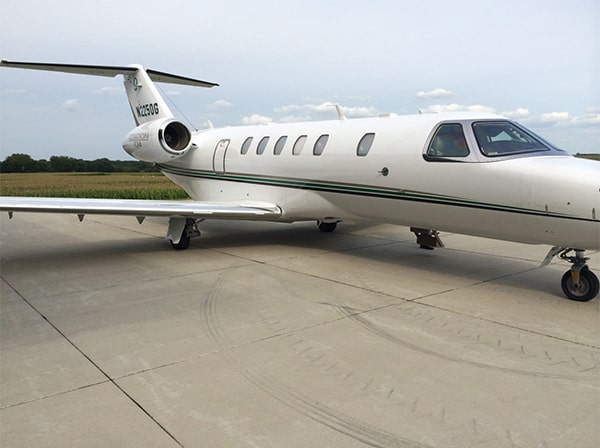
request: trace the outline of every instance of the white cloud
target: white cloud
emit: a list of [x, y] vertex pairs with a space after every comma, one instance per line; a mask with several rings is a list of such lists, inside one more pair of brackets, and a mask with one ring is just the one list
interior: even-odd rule
[[496, 113], [496, 111], [493, 107], [477, 104], [473, 105], [467, 106], [467, 111], [486, 113]]
[[587, 127], [600, 129], [600, 113], [588, 112], [578, 115], [571, 116], [571, 114], [567, 112], [553, 112], [541, 114], [539, 118], [539, 124], [548, 127], [556, 127], [565, 128], [570, 127], [585, 128]]
[[453, 104], [441, 105], [441, 104], [429, 106], [425, 108], [419, 109], [424, 113], [442, 113], [453, 112], [466, 111], [486, 113], [494, 113], [496, 112], [494, 108], [488, 106], [476, 104], [467, 106], [454, 103]]
[[524, 108], [518, 108], [515, 110], [502, 112], [502, 115], [508, 118], [515, 119], [522, 119], [530, 117], [530, 113], [528, 109]]
[[273, 122], [272, 118], [264, 116], [257, 114], [253, 114], [253, 115], [245, 117], [241, 120], [244, 125], [250, 125], [267, 124]]
[[277, 120], [281, 123], [287, 123], [304, 122], [314, 120], [314, 117], [310, 115], [289, 115]]
[[462, 106], [457, 104], [453, 104], [441, 105], [433, 105], [420, 109], [424, 113], [440, 113], [451, 112], [462, 111], [467, 110]]
[[[274, 109], [277, 114], [288, 114], [278, 121], [283, 122], [308, 121], [323, 118], [324, 116], [334, 119], [337, 115], [334, 102], [325, 102], [318, 104], [289, 105], [278, 107]], [[378, 115], [377, 109], [371, 106], [340, 106], [345, 116], [353, 118], [374, 116]]]
[[290, 105], [282, 106], [275, 108], [275, 112], [279, 113], [302, 112], [315, 112], [320, 113], [325, 112], [334, 111], [334, 104], [330, 102], [324, 102], [320, 104]]
[[98, 89], [93, 92], [94, 94], [103, 95], [111, 95], [124, 94], [125, 92], [123, 88], [113, 87], [103, 87], [99, 89]]
[[370, 106], [368, 107], [364, 106], [356, 107], [348, 107], [342, 106], [342, 109], [345, 115], [351, 117], [365, 117], [378, 115], [379, 113], [376, 108]]
[[233, 107], [233, 105], [232, 103], [222, 99], [215, 101], [212, 105], [212, 107], [221, 109]]
[[600, 113], [589, 112], [582, 115], [573, 117], [571, 121], [574, 125], [580, 125], [585, 126], [594, 125], [600, 125]]
[[454, 94], [450, 91], [442, 88], [437, 88], [430, 91], [420, 91], [416, 93], [416, 97], [423, 99], [434, 99], [448, 97], [452, 97], [453, 95]]
[[79, 103], [78, 99], [72, 98], [74, 99], [69, 99], [64, 102], [63, 105], [67, 111], [72, 112], [73, 112], [79, 109]]
[[564, 122], [568, 121], [570, 117], [568, 112], [551, 112], [547, 113], [542, 113], [541, 116], [541, 121], [547, 123], [551, 123]]

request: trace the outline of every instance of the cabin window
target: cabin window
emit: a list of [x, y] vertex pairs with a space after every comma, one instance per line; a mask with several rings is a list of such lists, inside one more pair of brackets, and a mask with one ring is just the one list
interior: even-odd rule
[[256, 153], [259, 155], [263, 154], [267, 145], [269, 141], [270, 136], [264, 136], [260, 141], [257, 147]]
[[243, 143], [241, 149], [241, 154], [247, 154], [253, 140], [253, 137], [248, 137]]
[[461, 124], [455, 123], [457, 124], [442, 124], [438, 129], [431, 142], [427, 151], [427, 156], [438, 157], [466, 157], [470, 154]]
[[366, 156], [371, 148], [372, 145], [374, 140], [375, 134], [373, 133], [367, 133], [362, 137], [357, 146], [357, 156]]
[[319, 137], [315, 143], [313, 147], [313, 154], [317, 156], [320, 156], [323, 152], [327, 143], [329, 138], [329, 134], [324, 134]]
[[277, 141], [274, 148], [274, 155], [279, 155], [281, 154], [283, 150], [288, 137], [286, 136], [281, 136]]
[[484, 155], [490, 157], [496, 157], [530, 152], [550, 150], [550, 148], [538, 139], [512, 123], [507, 121], [500, 121], [496, 122], [479, 122], [472, 125], [473, 129], [479, 148]]
[[307, 139], [307, 135], [302, 135], [296, 140], [293, 147], [292, 152], [293, 155], [300, 155], [305, 144]]

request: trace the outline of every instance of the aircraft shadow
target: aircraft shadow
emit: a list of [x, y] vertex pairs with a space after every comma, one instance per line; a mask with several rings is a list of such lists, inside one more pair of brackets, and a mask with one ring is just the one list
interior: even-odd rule
[[[552, 295], [560, 295], [559, 277], [554, 281], [548, 281], [548, 275], [539, 270], [536, 263], [525, 260], [504, 258], [499, 264], [498, 256], [475, 252], [465, 253], [456, 249], [438, 249], [431, 251], [419, 249], [413, 238], [404, 238], [406, 231], [396, 240], [368, 236], [368, 231], [358, 235], [354, 232], [367, 230], [369, 226], [348, 226], [345, 230], [342, 225], [335, 233], [320, 233], [313, 223], [295, 224], [249, 223], [213, 221], [201, 226], [202, 237], [193, 240], [190, 248], [184, 251], [174, 251], [166, 240], [160, 237], [145, 234], [129, 239], [83, 242], [68, 246], [50, 243], [46, 246], [21, 247], [17, 253], [2, 254], [2, 266], [17, 261], [20, 266], [51, 265], [58, 259], [67, 260], [70, 265], [101, 263], [116, 257], [161, 254], [168, 252], [167, 259], [185, 259], [185, 263], [191, 263], [206, 250], [214, 250], [234, 256], [260, 261], [260, 252], [256, 257], [235, 254], [235, 249], [242, 249], [247, 252], [251, 248], [281, 247], [281, 259], [300, 256], [294, 253], [286, 256], [284, 247], [306, 249], [307, 253], [301, 256], [314, 256], [329, 253], [340, 253], [357, 259], [357, 263], [366, 264], [373, 262], [382, 263], [399, 270], [411, 268], [422, 271], [424, 276], [432, 274], [443, 274], [466, 279], [475, 283], [489, 282], [501, 285], [515, 285], [514, 275], [519, 274], [525, 280], [518, 286], [525, 289], [546, 292]], [[494, 277], [491, 273], [494, 266], [510, 263], [510, 273]]]

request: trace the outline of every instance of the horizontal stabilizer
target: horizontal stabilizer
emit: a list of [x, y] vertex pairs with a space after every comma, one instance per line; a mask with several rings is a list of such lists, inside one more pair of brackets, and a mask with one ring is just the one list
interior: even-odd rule
[[172, 74], [162, 72], [150, 69], [146, 69], [146, 71], [150, 77], [154, 82], [158, 82], [174, 84], [179, 84], [193, 86], [210, 88], [212, 87], [219, 86], [219, 84], [195, 79]]
[[[110, 66], [48, 63], [26, 62], [20, 62], [1, 60], [0, 66], [15, 68], [68, 73], [98, 76], [113, 77], [120, 75], [135, 74], [138, 70], [140, 66]], [[162, 72], [149, 69], [145, 70], [153, 81], [166, 83], [187, 85], [208, 88], [218, 86], [218, 84], [177, 75]]]

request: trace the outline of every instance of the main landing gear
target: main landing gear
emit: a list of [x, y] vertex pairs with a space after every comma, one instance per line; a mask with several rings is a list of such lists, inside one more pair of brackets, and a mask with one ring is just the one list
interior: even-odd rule
[[188, 248], [190, 244], [191, 238], [200, 236], [201, 233], [198, 228], [198, 225], [202, 220], [190, 218], [170, 218], [169, 223], [169, 227], [167, 233], [167, 238], [170, 239], [172, 247], [177, 250], [183, 250]]
[[410, 231], [414, 233], [417, 239], [417, 243], [421, 249], [432, 250], [437, 247], [441, 248], [445, 247], [439, 236], [439, 232], [435, 230], [412, 227], [411, 226]]
[[[567, 248], [559, 252], [558, 256], [562, 259], [571, 263], [572, 267], [562, 276], [561, 285], [563, 291], [568, 298], [572, 300], [584, 302], [593, 299], [598, 293], [600, 289], [600, 282], [597, 276], [590, 270], [586, 263], [589, 258], [584, 257], [584, 250]], [[574, 251], [576, 255], [568, 255]]]
[[337, 221], [328, 222], [326, 221], [317, 221], [317, 226], [320, 231], [324, 233], [329, 233], [334, 232], [337, 226]]

